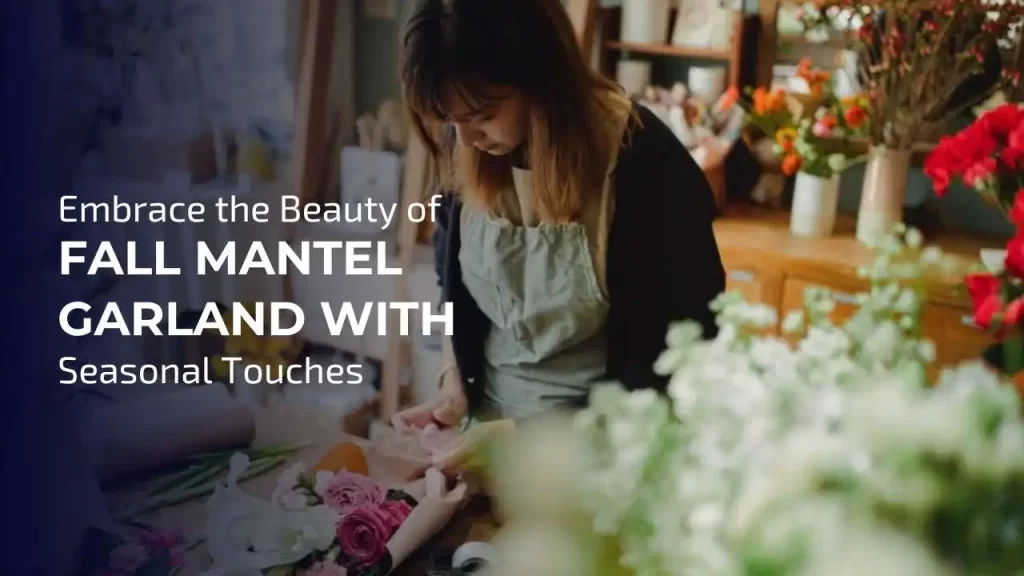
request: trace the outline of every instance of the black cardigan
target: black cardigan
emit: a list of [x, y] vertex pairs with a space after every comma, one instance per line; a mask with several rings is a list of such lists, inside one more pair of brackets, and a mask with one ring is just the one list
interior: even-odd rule
[[[724, 289], [725, 275], [712, 227], [715, 211], [714, 196], [702, 171], [668, 127], [645, 107], [634, 105], [639, 119], [627, 132], [614, 175], [615, 200], [607, 247], [606, 262], [609, 309], [606, 331], [608, 340], [606, 378], [616, 380], [629, 389], [652, 388], [663, 391], [668, 379], [654, 373], [653, 364], [666, 346], [666, 333], [671, 322], [692, 318], [703, 326], [705, 337], [712, 337], [718, 331], [708, 303]], [[455, 195], [445, 194], [434, 234], [435, 265], [443, 301], [453, 303], [453, 353], [464, 383], [471, 413], [482, 399], [483, 347], [491, 325], [463, 284], [459, 260], [461, 203]]]

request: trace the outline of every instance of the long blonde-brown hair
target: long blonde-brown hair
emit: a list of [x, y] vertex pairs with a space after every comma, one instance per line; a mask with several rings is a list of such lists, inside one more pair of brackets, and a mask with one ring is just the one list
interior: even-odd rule
[[607, 136], [612, 113], [611, 96], [621, 88], [591, 69], [580, 50], [567, 14], [559, 0], [419, 0], [403, 34], [401, 75], [403, 95], [409, 118], [438, 166], [438, 175], [444, 184], [486, 207], [492, 207], [511, 180], [511, 159], [458, 145], [444, 125], [452, 93], [457, 95], [469, 106], [478, 110], [492, 104], [511, 88], [524, 96], [529, 108], [526, 159], [533, 174], [533, 200], [539, 216], [546, 221], [566, 221], [578, 216], [587, 197], [600, 191], [616, 142]]

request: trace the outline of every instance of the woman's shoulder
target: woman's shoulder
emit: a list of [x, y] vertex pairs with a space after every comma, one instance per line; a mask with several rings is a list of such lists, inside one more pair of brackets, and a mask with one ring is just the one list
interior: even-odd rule
[[619, 176], [628, 178], [639, 177], [646, 179], [670, 171], [677, 173], [700, 170], [687, 149], [671, 130], [657, 115], [644, 105], [633, 101], [631, 117], [627, 128], [624, 133], [617, 161]]
[[624, 133], [620, 157], [627, 154], [637, 157], [650, 157], [655, 151], [685, 154], [689, 155], [687, 150], [667, 125], [652, 111], [647, 107], [634, 101], [632, 105], [630, 121]]

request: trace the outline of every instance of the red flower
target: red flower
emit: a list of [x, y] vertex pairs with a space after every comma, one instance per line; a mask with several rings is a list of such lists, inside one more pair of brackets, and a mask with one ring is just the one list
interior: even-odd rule
[[1016, 104], [1011, 103], [1000, 106], [987, 112], [979, 118], [978, 122], [983, 125], [986, 132], [996, 139], [1001, 140], [1014, 131], [1024, 125], [1024, 108]]
[[1007, 139], [1007, 147], [1016, 148], [1024, 148], [1024, 124], [1022, 124], [1009, 133]]
[[1017, 148], [1005, 147], [1000, 154], [1000, 158], [1005, 166], [1007, 168], [1011, 170], [1024, 170], [1024, 147]]
[[1005, 262], [1006, 271], [1013, 276], [1017, 278], [1024, 278], [1024, 232], [1018, 232], [1018, 234], [1008, 242], [1006, 248], [1007, 252]]
[[987, 157], [980, 160], [964, 171], [963, 176], [964, 183], [974, 188], [979, 188], [983, 185], [985, 180], [989, 179], [997, 169], [997, 162], [995, 158], [991, 157]]
[[863, 124], [867, 116], [865, 109], [857, 105], [853, 105], [844, 112], [844, 118], [847, 124], [852, 128], [857, 128]]
[[982, 163], [987, 159], [991, 159], [998, 146], [997, 142], [985, 131], [981, 123], [977, 122], [966, 129], [952, 136], [944, 136], [926, 159], [924, 165], [924, 172], [932, 181], [935, 192], [940, 197], [944, 195], [954, 177], [958, 176], [966, 180], [966, 172], [981, 163], [972, 174], [972, 182], [979, 176], [987, 176], [993, 170], [984, 171], [991, 163]]
[[802, 165], [802, 158], [797, 154], [793, 153], [789, 153], [783, 160], [781, 168], [784, 174], [788, 176], [791, 176], [797, 173], [800, 169]]
[[989, 328], [994, 317], [1001, 310], [1000, 289], [1000, 282], [998, 278], [990, 274], [973, 274], [965, 277], [965, 283], [973, 303], [974, 315], [974, 323], [984, 330]]
[[337, 538], [344, 555], [353, 559], [359, 566], [372, 566], [385, 555], [387, 542], [397, 529], [399, 524], [395, 522], [391, 514], [381, 506], [374, 504], [369, 504], [356, 509], [343, 518], [337, 525]]
[[1003, 323], [1006, 325], [1011, 325], [1015, 326], [1019, 324], [1022, 318], [1024, 318], [1024, 297], [1019, 297], [1008, 305], [1003, 314]]
[[1012, 170], [1024, 170], [1024, 123], [1023, 123], [1008, 134], [1006, 145], [1003, 149], [1000, 156], [1006, 167]]
[[1016, 192], [1014, 202], [1009, 215], [1010, 220], [1018, 227], [1024, 227], [1024, 188], [1021, 188]]

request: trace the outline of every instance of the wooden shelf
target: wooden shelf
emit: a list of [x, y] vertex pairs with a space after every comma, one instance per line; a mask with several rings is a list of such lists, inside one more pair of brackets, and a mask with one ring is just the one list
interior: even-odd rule
[[638, 43], [630, 42], [610, 41], [605, 43], [606, 50], [624, 51], [667, 56], [711, 59], [725, 61], [730, 61], [733, 57], [729, 50], [677, 46], [665, 43]]

